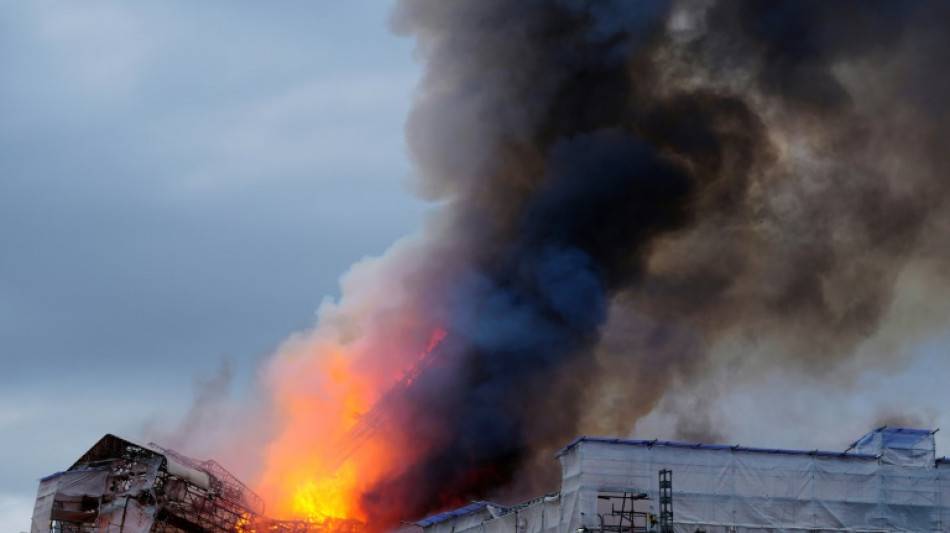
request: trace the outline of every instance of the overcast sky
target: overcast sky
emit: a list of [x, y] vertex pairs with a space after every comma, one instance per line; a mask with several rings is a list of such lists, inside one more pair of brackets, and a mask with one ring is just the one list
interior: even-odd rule
[[[382, 253], [391, 243], [419, 227], [427, 207], [410, 193], [402, 128], [422, 66], [412, 58], [412, 41], [389, 33], [389, 0], [249, 2], [43, 2], [0, 2], [0, 295], [0, 533], [28, 530], [38, 478], [69, 466], [104, 433], [138, 436], [149, 423], [179, 419], [191, 402], [195, 381], [213, 376], [224, 360], [231, 361], [237, 395], [249, 390], [256, 363], [292, 333], [311, 326], [321, 299], [338, 295], [337, 279], [357, 259]], [[944, 381], [949, 369], [946, 333], [915, 348], [919, 357], [871, 376], [855, 371], [854, 388], [840, 391], [840, 413], [828, 414], [827, 393], [813, 395], [798, 383], [758, 383], [723, 405], [744, 444], [833, 447], [864, 432], [874, 413], [842, 425], [849, 415], [892, 402], [896, 415], [911, 407], [925, 425], [945, 420], [938, 407], [950, 400]], [[658, 415], [641, 422], [638, 436], [664, 438], [671, 422]], [[789, 404], [788, 412], [765, 407]]]
[[337, 279], [356, 259], [383, 252], [394, 240], [419, 226], [424, 206], [409, 193], [402, 127], [421, 66], [412, 59], [412, 42], [388, 31], [389, 0], [352, 2], [160, 2], [5, 2], [0, 8], [0, 284], [0, 532], [27, 530], [38, 478], [68, 466], [105, 432], [135, 436], [149, 420], [179, 417], [190, 402], [195, 380], [213, 375], [223, 359], [231, 360], [236, 377], [235, 391], [246, 390], [256, 362], [290, 334], [311, 325], [321, 299], [337, 294]]

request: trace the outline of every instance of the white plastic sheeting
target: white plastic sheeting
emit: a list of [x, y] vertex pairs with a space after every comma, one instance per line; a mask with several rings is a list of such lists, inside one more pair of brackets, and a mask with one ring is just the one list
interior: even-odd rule
[[[903, 466], [884, 463], [875, 456], [830, 454], [730, 448], [704, 448], [665, 444], [634, 444], [582, 441], [562, 456], [565, 467], [564, 491], [566, 504], [582, 511], [592, 509], [596, 495], [606, 487], [623, 487], [629, 490], [646, 492], [656, 502], [659, 469], [672, 470], [674, 523], [676, 531], [691, 532], [700, 527], [713, 531], [724, 531], [731, 526], [742, 532], [859, 531], [943, 532], [944, 515], [950, 520], [949, 498], [940, 485], [947, 483], [947, 468], [931, 463], [927, 466]], [[573, 513], [570, 531], [583, 525], [596, 530], [595, 522]]]
[[874, 455], [882, 462], [888, 464], [910, 466], [925, 466], [932, 465], [935, 460], [935, 440], [932, 431], [926, 430], [899, 428], [889, 428], [885, 426], [872, 431], [850, 446], [856, 453]]
[[155, 503], [143, 505], [136, 500], [144, 493], [150, 491], [164, 457], [156, 455], [131, 465], [121, 472], [115, 472], [108, 466], [71, 470], [46, 477], [40, 483], [31, 524], [31, 533], [49, 533], [52, 521], [64, 520], [71, 522], [94, 523], [98, 533], [145, 533], [149, 531], [156, 515]]
[[181, 478], [193, 484], [206, 490], [210, 490], [210, 479], [208, 474], [170, 458], [167, 458], [166, 468], [168, 473]]
[[147, 533], [151, 531], [188, 531], [231, 532], [250, 528], [251, 520], [260, 527], [273, 531], [299, 529], [297, 524], [274, 521], [262, 516], [263, 502], [244, 485], [214, 461], [199, 461], [156, 445], [144, 445], [107, 433], [66, 471], [41, 480], [30, 533]]
[[660, 469], [672, 470], [674, 529], [675, 533], [692, 533], [701, 527], [709, 533], [897, 532], [928, 533], [950, 531], [950, 465], [933, 459], [933, 433], [925, 430], [885, 430], [881, 428], [858, 441], [857, 451], [846, 453], [763, 449], [667, 442], [578, 438], [560, 453], [563, 475], [560, 495], [540, 499], [509, 509], [498, 517], [477, 513], [428, 524], [425, 533], [573, 533], [584, 527], [593, 533], [599, 530], [598, 495], [622, 492], [647, 494], [647, 512], [658, 514], [658, 476]]
[[51, 512], [60, 474], [56, 474], [41, 480], [39, 486], [31, 522], [31, 533], [47, 533], [49, 530]]
[[[109, 473], [108, 469], [98, 468], [63, 472], [55, 474], [41, 480], [39, 487], [31, 524], [31, 533], [46, 533], [49, 529], [50, 520], [69, 515], [74, 519], [84, 519], [84, 514], [81, 505], [84, 498], [100, 499], [106, 490]], [[92, 513], [90, 517], [95, 518], [97, 513]]]

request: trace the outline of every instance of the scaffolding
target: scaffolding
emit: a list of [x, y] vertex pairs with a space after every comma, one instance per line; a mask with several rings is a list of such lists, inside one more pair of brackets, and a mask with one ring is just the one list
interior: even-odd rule
[[633, 533], [644, 531], [661, 533], [801, 533], [811, 531], [825, 533], [932, 533], [946, 530], [950, 508], [950, 461], [935, 457], [935, 430], [880, 427], [865, 435], [845, 451], [772, 449], [684, 442], [581, 437], [566, 446], [558, 455], [563, 470], [559, 493], [510, 508], [488, 503], [443, 514], [415, 522], [428, 533]]
[[143, 445], [107, 434], [67, 470], [48, 476], [40, 481], [30, 533], [327, 533], [356, 533], [363, 528], [359, 521], [329, 518], [321, 521], [281, 521], [265, 517], [263, 500], [216, 462], [195, 460], [172, 450], [152, 444]]
[[672, 471], [668, 469], [661, 469], [659, 473], [659, 494], [660, 508], [659, 525], [660, 533], [673, 533], [672, 488]]
[[653, 515], [641, 505], [649, 496], [645, 493], [621, 492], [619, 493], [603, 493], [598, 495], [598, 516], [600, 533], [644, 533], [652, 531]]

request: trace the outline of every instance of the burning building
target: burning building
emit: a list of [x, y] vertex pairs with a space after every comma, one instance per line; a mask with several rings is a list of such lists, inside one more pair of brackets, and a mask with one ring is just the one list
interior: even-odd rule
[[351, 533], [357, 528], [357, 522], [342, 520], [327, 522], [279, 521], [266, 518], [262, 499], [213, 460], [199, 461], [154, 444], [144, 445], [107, 434], [65, 471], [46, 476], [40, 482], [32, 519], [31, 533], [213, 533], [236, 532], [304, 533], [320, 531], [330, 526], [335, 533]]
[[[950, 519], [950, 461], [935, 457], [935, 430], [880, 427], [862, 437], [843, 452], [772, 449], [697, 443], [579, 437], [557, 453], [562, 469], [561, 490], [512, 506], [478, 502], [414, 522], [427, 533], [693, 533], [697, 531], [745, 533], [800, 532], [944, 532], [944, 521]], [[354, 520], [282, 521], [265, 517], [263, 500], [215, 462], [195, 460], [153, 444], [142, 445], [107, 434], [69, 468], [40, 480], [31, 533], [257, 533], [360, 533], [364, 525]]]
[[[415, 189], [435, 207], [418, 234], [401, 240], [380, 257], [359, 262], [342, 278], [340, 299], [323, 302], [314, 328], [291, 337], [260, 368], [266, 400], [258, 427], [268, 426], [267, 437], [246, 443], [247, 416], [222, 431], [221, 448], [256, 459], [261, 472], [255, 488], [279, 517], [332, 516], [363, 521], [370, 533], [387, 531], [402, 521], [501, 494], [515, 502], [557, 483], [550, 455], [577, 434], [627, 434], [642, 418], [661, 411], [677, 421], [671, 439], [716, 441], [729, 439], [730, 427], [714, 435], [716, 410], [733, 390], [768, 380], [806, 379], [822, 403], [859, 382], [854, 367], [870, 374], [903, 366], [907, 354], [934, 332], [946, 332], [950, 215], [949, 2], [706, 1], [692, 2], [399, 0], [392, 21], [397, 30], [414, 37], [426, 67], [406, 129]], [[639, 527], [649, 515], [671, 516], [674, 529], [735, 527], [753, 530], [941, 530], [943, 463], [920, 457], [893, 462], [902, 438], [932, 446], [931, 435], [882, 430], [876, 453], [863, 444], [845, 454], [584, 439], [562, 452], [562, 492], [515, 508], [482, 504], [418, 523], [437, 530], [512, 527], [532, 531]], [[34, 533], [63, 528], [250, 529], [261, 512], [246, 489], [222, 497], [215, 484], [228, 478], [203, 463], [182, 460], [164, 449], [118, 443], [115, 451], [93, 453], [65, 473], [43, 480]], [[662, 515], [659, 470], [669, 470], [675, 515]], [[85, 476], [93, 489], [72, 489]]]
[[519, 505], [505, 506], [481, 502], [415, 522], [427, 533], [547, 533], [722, 532], [925, 532], [946, 531], [945, 521], [950, 519], [950, 462], [935, 457], [935, 431], [881, 427], [863, 436], [844, 452], [789, 450], [665, 441], [629, 440], [579, 437], [557, 454], [562, 468], [561, 490]]

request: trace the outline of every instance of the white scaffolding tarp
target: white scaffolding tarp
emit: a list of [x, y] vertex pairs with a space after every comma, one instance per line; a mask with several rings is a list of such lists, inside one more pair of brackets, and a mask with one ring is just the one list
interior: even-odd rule
[[427, 533], [462, 533], [468, 531], [483, 533], [573, 533], [580, 531], [598, 532], [603, 520], [597, 497], [618, 493], [643, 494], [643, 512], [659, 515], [659, 471], [672, 471], [673, 523], [675, 533], [692, 533], [699, 528], [711, 532], [757, 533], [848, 532], [881, 532], [934, 533], [950, 529], [950, 470], [944, 461], [935, 459], [932, 431], [880, 428], [858, 440], [848, 453], [765, 449], [670, 442], [580, 438], [559, 453], [563, 472], [561, 492], [556, 498], [541, 499], [511, 508], [497, 517], [485, 515], [447, 520], [427, 525]]
[[96, 519], [97, 513], [84, 511], [81, 504], [85, 498], [99, 499], [106, 491], [109, 474], [108, 469], [99, 469], [87, 469], [63, 472], [52, 475], [41, 480], [34, 509], [31, 529], [31, 533], [47, 533], [51, 519], [67, 518], [82, 522], [88, 513], [90, 519]]
[[58, 473], [41, 479], [31, 522], [31, 533], [47, 533], [58, 528], [57, 522], [83, 523], [94, 524], [98, 533], [148, 533], [156, 515], [154, 499], [144, 498], [152, 503], [142, 504], [136, 500], [151, 492], [160, 466], [164, 460], [163, 456], [155, 455], [128, 466], [118, 474], [108, 466], [76, 469]]

